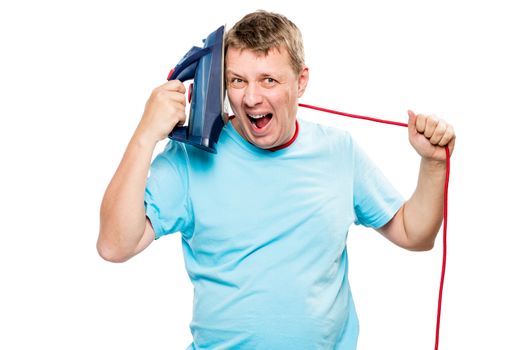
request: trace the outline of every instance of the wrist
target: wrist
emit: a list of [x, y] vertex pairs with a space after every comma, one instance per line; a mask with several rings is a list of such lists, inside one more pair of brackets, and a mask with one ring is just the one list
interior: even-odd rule
[[435, 171], [439, 172], [444, 171], [445, 173], [447, 167], [446, 160], [441, 160], [430, 158], [421, 157], [421, 167], [430, 171]]
[[137, 145], [141, 147], [151, 148], [152, 147], [154, 148], [156, 145], [160, 140], [152, 134], [150, 130], [139, 125], [135, 131], [135, 132], [132, 138]]

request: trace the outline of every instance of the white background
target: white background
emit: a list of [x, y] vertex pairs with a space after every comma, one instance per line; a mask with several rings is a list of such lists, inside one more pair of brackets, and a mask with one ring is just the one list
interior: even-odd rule
[[[125, 264], [111, 264], [96, 256], [99, 206], [103, 193], [140, 118], [144, 104], [153, 88], [163, 83], [169, 71], [190, 48], [222, 24], [231, 26], [246, 13], [260, 8], [285, 14], [302, 29], [311, 79], [302, 102], [374, 117], [405, 121], [407, 109], [434, 114], [454, 124], [458, 137], [452, 163], [449, 205], [448, 264], [444, 294], [440, 349], [522, 349], [523, 304], [522, 203], [522, 149], [524, 56], [522, 51], [523, 13], [516, 1], [393, 1], [379, 0], [333, 2], [235, 1], [4, 1], [0, 7], [0, 147], [2, 195], [0, 257], [0, 349], [184, 349], [191, 342], [190, 331], [192, 288], [184, 269], [179, 234], [165, 237]], [[441, 234], [433, 252], [411, 253], [395, 247], [373, 231], [352, 226], [348, 240], [351, 283], [361, 322], [360, 349], [433, 349], [438, 288], [442, 250]], [[300, 110], [301, 116], [349, 129], [407, 198], [416, 184], [418, 160], [409, 146], [405, 129]]]

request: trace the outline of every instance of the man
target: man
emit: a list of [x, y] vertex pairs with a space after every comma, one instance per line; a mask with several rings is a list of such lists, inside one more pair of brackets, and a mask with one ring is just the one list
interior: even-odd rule
[[194, 287], [194, 312], [191, 328], [194, 341], [187, 349], [355, 349], [358, 335], [358, 322], [347, 278], [346, 236], [349, 226], [355, 222], [374, 228], [394, 243], [409, 250], [431, 250], [441, 224], [443, 213], [443, 187], [445, 179], [445, 146], [453, 149], [455, 135], [451, 126], [433, 117], [409, 112], [409, 140], [421, 157], [418, 186], [410, 199], [405, 202], [346, 132], [296, 119], [298, 100], [306, 90], [310, 71], [305, 64], [300, 30], [284, 16], [258, 10], [244, 17], [226, 35], [225, 77], [228, 95], [234, 116], [222, 131], [215, 155], [187, 145], [170, 141], [163, 152], [150, 164], [155, 145], [166, 137], [173, 127], [185, 120], [185, 87], [178, 81], [170, 81], [155, 89], [147, 102], [144, 113], [102, 201], [100, 233], [97, 248], [104, 260], [123, 262], [145, 249], [155, 238], [175, 232], [181, 232], [186, 267]]

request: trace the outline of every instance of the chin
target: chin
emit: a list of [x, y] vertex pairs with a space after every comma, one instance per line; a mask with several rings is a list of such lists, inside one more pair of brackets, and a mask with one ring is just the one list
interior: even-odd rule
[[267, 149], [271, 149], [271, 148], [275, 147], [273, 143], [268, 142], [252, 141], [251, 143], [259, 148], [267, 150]]

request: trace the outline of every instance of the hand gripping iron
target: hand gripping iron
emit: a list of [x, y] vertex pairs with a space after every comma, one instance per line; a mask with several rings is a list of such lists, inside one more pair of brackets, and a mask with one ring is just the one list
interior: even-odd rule
[[193, 79], [193, 83], [189, 87], [188, 97], [190, 104], [188, 126], [176, 126], [167, 137], [171, 139], [187, 143], [209, 152], [216, 153], [216, 145], [221, 131], [227, 119], [227, 115], [224, 111], [224, 91], [223, 72], [224, 50], [224, 26], [221, 26], [207, 37], [202, 48], [193, 46], [169, 74], [167, 80], [173, 80], [177, 79], [182, 82]]

